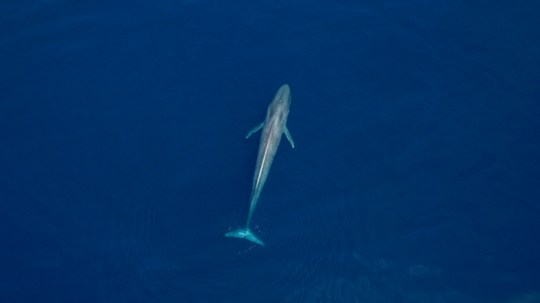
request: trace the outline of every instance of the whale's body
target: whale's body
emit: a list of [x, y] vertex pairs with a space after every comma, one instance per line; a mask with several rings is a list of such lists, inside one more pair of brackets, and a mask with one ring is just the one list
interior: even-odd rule
[[249, 228], [252, 218], [253, 213], [258, 202], [263, 187], [265, 183], [282, 136], [284, 133], [294, 149], [294, 142], [286, 126], [291, 100], [290, 88], [287, 84], [283, 84], [278, 90], [272, 102], [268, 107], [265, 120], [250, 131], [246, 137], [247, 138], [262, 128], [262, 130], [256, 165], [253, 180], [250, 201], [250, 208], [245, 228], [240, 229], [226, 233], [225, 237], [234, 237], [246, 239], [263, 246], [265, 245]]

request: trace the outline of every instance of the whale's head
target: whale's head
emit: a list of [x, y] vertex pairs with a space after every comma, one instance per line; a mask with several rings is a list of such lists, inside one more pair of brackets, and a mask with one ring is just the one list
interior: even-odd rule
[[283, 84], [278, 90], [273, 100], [268, 107], [267, 115], [265, 122], [280, 125], [282, 128], [286, 123], [287, 117], [288, 117], [291, 100], [290, 88], [287, 84]]
[[290, 88], [288, 84], [283, 84], [277, 91], [273, 100], [270, 104], [269, 106], [269, 110], [273, 112], [288, 112], [290, 106], [291, 100]]
[[278, 90], [276, 94], [272, 103], [277, 103], [275, 104], [280, 106], [279, 107], [288, 109], [290, 106], [291, 99], [290, 88], [288, 84], [283, 84]]

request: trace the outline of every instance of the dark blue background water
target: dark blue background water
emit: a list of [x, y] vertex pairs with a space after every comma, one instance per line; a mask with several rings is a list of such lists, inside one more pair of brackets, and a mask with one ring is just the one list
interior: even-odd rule
[[[539, 1], [158, 1], [6, 1], [0, 4], [0, 302], [515, 302], [540, 302], [539, 258], [540, 222], [540, 7]], [[256, 231], [267, 244], [264, 249], [241, 240], [224, 238], [224, 233], [243, 224], [247, 214], [252, 175], [259, 139], [243, 140], [247, 131], [260, 122], [278, 86], [289, 82], [293, 96], [288, 126], [298, 146], [293, 150], [283, 141], [253, 219]]]

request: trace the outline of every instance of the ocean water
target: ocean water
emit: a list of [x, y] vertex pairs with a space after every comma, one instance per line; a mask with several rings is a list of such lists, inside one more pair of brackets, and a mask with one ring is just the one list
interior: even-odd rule
[[[401, 1], [389, 0], [367, 1], [28, 1], [3, 0], [0, 11], [0, 302], [373, 302], [418, 303], [482, 302], [521, 303], [540, 302], [540, 219], [540, 1]], [[244, 140], [245, 133], [263, 120], [267, 106], [281, 84], [289, 83], [293, 95], [288, 127], [297, 144], [294, 150], [283, 139], [253, 218], [253, 229], [267, 243], [265, 247], [222, 236], [245, 223], [259, 136]]]

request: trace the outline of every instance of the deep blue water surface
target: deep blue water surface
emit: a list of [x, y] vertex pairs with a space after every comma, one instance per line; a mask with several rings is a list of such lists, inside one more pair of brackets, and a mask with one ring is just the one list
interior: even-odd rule
[[[3, 0], [0, 11], [0, 302], [352, 302], [431, 303], [468, 302], [540, 303], [540, 47], [540, 1], [383, 0], [371, 1], [131, 1]], [[225, 238], [222, 234], [245, 223], [259, 135], [244, 141], [246, 132], [261, 121], [276, 89], [285, 82], [292, 87], [292, 103], [288, 126], [297, 144], [294, 150], [283, 140], [253, 219], [254, 228], [267, 245], [263, 248], [238, 239]]]

